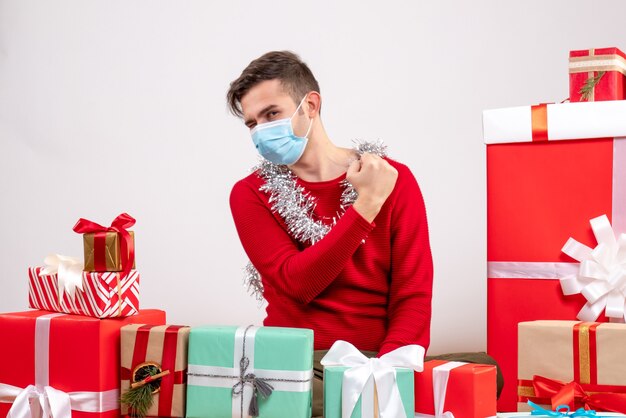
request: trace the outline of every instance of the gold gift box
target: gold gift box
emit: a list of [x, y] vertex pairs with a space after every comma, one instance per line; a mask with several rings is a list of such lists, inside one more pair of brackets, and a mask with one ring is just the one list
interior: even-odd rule
[[[104, 234], [102, 233], [89, 233], [83, 234], [84, 258], [84, 270], [92, 272], [97, 271], [104, 271], [115, 272], [123, 270], [121, 263], [121, 249], [120, 242], [121, 238], [119, 233], [115, 232], [105, 232], [105, 246], [103, 255], [106, 263], [106, 268], [104, 269], [96, 270], [95, 263], [96, 252], [94, 246], [94, 239], [96, 234]], [[133, 231], [128, 231], [133, 242], [134, 244], [134, 235]], [[135, 269], [135, 262], [134, 259], [132, 268]]]

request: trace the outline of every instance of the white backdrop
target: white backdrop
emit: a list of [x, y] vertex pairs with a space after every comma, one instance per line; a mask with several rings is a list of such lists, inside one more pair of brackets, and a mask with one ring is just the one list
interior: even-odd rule
[[106, 225], [118, 214], [125, 211], [136, 217], [137, 266], [142, 274], [142, 307], [163, 307], [171, 324], [261, 323], [264, 313], [242, 288], [242, 267], [246, 261], [227, 205], [230, 188], [257, 160], [244, 124], [227, 114], [224, 97], [229, 84], [251, 60], [269, 50], [289, 49], [301, 54], [321, 83], [324, 123], [333, 141], [347, 147], [353, 138], [385, 140], [391, 156], [409, 165], [420, 183], [427, 205], [435, 267], [434, 305], [431, 352], [486, 349], [486, 228], [485, 154], [481, 129], [482, 109], [562, 100], [568, 96], [567, 61], [569, 49], [626, 45], [626, 2], [565, 0], [485, 1], [242, 1], [0, 0], [0, 311], [24, 310], [27, 306], [27, 266], [40, 264], [48, 252], [82, 256], [82, 239], [70, 229], [80, 216]]

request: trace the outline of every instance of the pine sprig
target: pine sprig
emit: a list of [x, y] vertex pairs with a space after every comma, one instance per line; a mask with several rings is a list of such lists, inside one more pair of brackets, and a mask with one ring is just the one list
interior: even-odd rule
[[593, 93], [593, 90], [605, 73], [605, 71], [600, 71], [596, 76], [587, 79], [584, 84], [579, 91], [579, 93], [581, 96], [581, 101], [588, 101]]
[[128, 405], [132, 415], [141, 418], [145, 417], [153, 403], [152, 388], [148, 385], [143, 385], [129, 390], [122, 395], [121, 402]]
[[[152, 382], [131, 388], [120, 397], [120, 402], [128, 405], [132, 416], [140, 418], [144, 418], [151, 407], [154, 399], [153, 392], [155, 389], [155, 384], [161, 385], [159, 381], [154, 381]], [[139, 380], [142, 380], [150, 376], [154, 376], [160, 373], [160, 370], [154, 366], [148, 366], [140, 369], [137, 373]]]

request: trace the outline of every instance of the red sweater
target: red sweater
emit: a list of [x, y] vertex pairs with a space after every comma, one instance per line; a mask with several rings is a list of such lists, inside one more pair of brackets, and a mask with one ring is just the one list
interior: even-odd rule
[[[338, 339], [349, 341], [361, 350], [377, 351], [381, 355], [403, 345], [418, 344], [428, 349], [430, 335], [431, 303], [433, 269], [424, 202], [416, 180], [406, 165], [387, 159], [398, 171], [398, 178], [393, 191], [372, 224], [365, 219], [351, 206], [326, 236], [312, 246], [297, 242], [290, 235], [282, 218], [271, 210], [268, 193], [258, 190], [265, 181], [254, 173], [237, 182], [231, 192], [230, 205], [237, 230], [244, 249], [261, 276], [264, 287], [264, 296], [268, 303], [264, 325], [314, 329], [315, 349], [328, 349]], [[317, 201], [315, 215], [331, 220], [339, 210], [343, 176], [319, 183], [296, 179]]]

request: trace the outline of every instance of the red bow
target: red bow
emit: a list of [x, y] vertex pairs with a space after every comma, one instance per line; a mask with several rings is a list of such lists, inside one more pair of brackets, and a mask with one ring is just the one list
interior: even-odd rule
[[120, 260], [122, 269], [122, 273], [120, 277], [120, 282], [128, 275], [134, 264], [135, 251], [134, 250], [134, 242], [129, 233], [126, 229], [134, 225], [136, 221], [134, 218], [126, 213], [122, 213], [113, 220], [110, 227], [105, 227], [89, 220], [80, 218], [73, 228], [73, 231], [81, 234], [90, 233], [95, 233], [97, 237], [101, 233], [103, 237], [107, 232], [116, 232], [121, 236], [120, 245], [120, 249], [121, 255]]
[[587, 409], [593, 409], [597, 411], [610, 412], [626, 413], [626, 393], [605, 392], [599, 393], [588, 393], [583, 389], [582, 385], [574, 381], [566, 383], [541, 376], [533, 376], [533, 385], [536, 397], [541, 398], [550, 398], [552, 405], [552, 409], [556, 409], [559, 405], [567, 405], [573, 409], [582, 408]]

